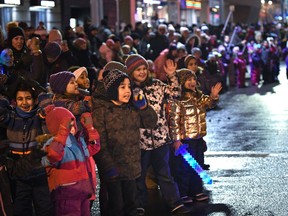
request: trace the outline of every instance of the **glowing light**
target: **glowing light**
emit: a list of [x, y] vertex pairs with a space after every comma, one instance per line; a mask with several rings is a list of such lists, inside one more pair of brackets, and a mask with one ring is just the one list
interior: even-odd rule
[[186, 144], [182, 144], [176, 152], [175, 150], [175, 155], [178, 156], [180, 154], [187, 162], [191, 167], [192, 168], [193, 168], [203, 181], [204, 183], [208, 184], [212, 184], [213, 182], [213, 180], [211, 178], [203, 169], [198, 163], [186, 149], [189, 146]]

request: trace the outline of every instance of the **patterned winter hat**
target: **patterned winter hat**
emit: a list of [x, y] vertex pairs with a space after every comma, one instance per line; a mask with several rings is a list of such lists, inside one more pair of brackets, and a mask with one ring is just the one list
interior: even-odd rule
[[148, 64], [145, 58], [140, 55], [136, 54], [133, 54], [128, 56], [125, 62], [125, 64], [127, 68], [127, 73], [130, 77], [136, 68], [137, 69], [139, 66], [144, 65], [148, 68]]
[[51, 134], [55, 136], [58, 133], [61, 122], [63, 119], [63, 117], [69, 117], [74, 120], [74, 125], [77, 132], [77, 126], [76, 122], [75, 117], [69, 110], [63, 107], [55, 107], [55, 105], [48, 105], [45, 109], [45, 114], [46, 124], [47, 128]]
[[177, 70], [176, 73], [179, 79], [180, 84], [181, 86], [185, 84], [186, 80], [191, 77], [194, 77], [197, 81], [197, 77], [195, 73], [191, 70], [184, 68], [183, 69]]
[[71, 78], [73, 77], [75, 78], [74, 74], [72, 72], [66, 71], [62, 71], [51, 75], [49, 80], [50, 86], [53, 92], [53, 93], [60, 94], [64, 94], [66, 92], [66, 88]]
[[127, 69], [125, 65], [119, 62], [115, 61], [111, 61], [109, 62], [105, 65], [103, 69], [104, 71], [108, 70], [111, 71], [117, 69], [125, 73], [127, 73]]
[[108, 97], [110, 100], [114, 100], [117, 101], [118, 99], [118, 87], [120, 86], [121, 82], [123, 82], [125, 78], [127, 78], [129, 79], [128, 75], [117, 69], [115, 69], [110, 71], [108, 70], [104, 71], [103, 76], [103, 81], [104, 87], [107, 92]]

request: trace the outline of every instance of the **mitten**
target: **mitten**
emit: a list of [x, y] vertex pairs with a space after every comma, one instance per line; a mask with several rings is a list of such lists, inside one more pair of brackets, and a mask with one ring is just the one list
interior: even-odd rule
[[145, 96], [141, 94], [139, 88], [138, 90], [137, 88], [133, 90], [133, 102], [136, 107], [141, 110], [145, 109], [147, 106], [147, 102]]
[[72, 124], [71, 124], [74, 119], [69, 117], [64, 117], [59, 126], [58, 132], [54, 139], [56, 141], [64, 145], [66, 144], [67, 136], [68, 138], [71, 128]]
[[100, 138], [99, 134], [95, 128], [93, 126], [93, 122], [92, 118], [91, 113], [87, 112], [81, 115], [80, 120], [81, 123], [83, 128], [87, 131], [88, 135], [89, 141], [90, 142], [94, 141], [99, 142], [99, 138]]

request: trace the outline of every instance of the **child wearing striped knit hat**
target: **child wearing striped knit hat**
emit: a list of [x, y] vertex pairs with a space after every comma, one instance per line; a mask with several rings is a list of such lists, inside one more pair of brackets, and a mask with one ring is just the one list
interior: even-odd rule
[[[167, 75], [169, 85], [168, 85], [157, 79], [149, 78], [148, 65], [147, 60], [140, 55], [134, 54], [128, 56], [125, 62], [127, 69], [127, 73], [134, 84], [133, 87], [140, 90], [140, 94], [144, 94], [148, 102], [156, 112], [158, 117], [157, 126], [152, 129], [140, 129], [141, 169], [141, 175], [137, 180], [137, 185], [139, 196], [139, 203], [138, 210], [144, 214], [148, 203], [147, 196], [147, 190], [145, 180], [149, 164], [151, 164], [155, 173], [158, 178], [158, 182], [163, 197], [166, 201], [172, 214], [173, 215], [190, 213], [190, 209], [185, 207], [179, 195], [179, 192], [177, 186], [170, 173], [169, 162], [169, 146], [171, 140], [169, 135], [169, 131], [166, 116], [165, 104], [168, 98], [177, 97], [180, 91], [178, 80], [176, 76], [176, 65], [172, 60], [167, 62], [164, 68]], [[157, 160], [153, 160], [153, 158], [157, 158]]]

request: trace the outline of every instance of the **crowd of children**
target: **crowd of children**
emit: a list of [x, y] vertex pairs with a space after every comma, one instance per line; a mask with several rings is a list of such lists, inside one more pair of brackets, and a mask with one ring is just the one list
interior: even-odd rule
[[177, 32], [170, 23], [169, 34], [166, 24], [160, 24], [154, 33], [147, 27], [137, 24], [137, 29], [123, 30], [120, 35], [111, 34], [105, 37], [95, 26], [91, 25], [80, 34], [72, 31], [63, 35], [59, 29], [53, 29], [44, 37], [36, 32], [29, 35], [21, 27], [21, 21], [7, 24], [7, 36], [0, 51], [0, 178], [0, 210], [3, 215], [50, 215], [90, 215], [91, 202], [96, 199], [96, 165], [100, 180], [100, 188], [99, 197], [101, 216], [144, 216], [148, 205], [146, 177], [152, 167], [155, 180], [172, 215], [191, 213], [191, 203], [209, 200], [200, 177], [185, 161], [181, 156], [174, 156], [180, 146], [185, 145], [191, 154], [204, 169], [210, 168], [204, 162], [204, 153], [208, 148], [203, 138], [206, 134], [206, 109], [211, 109], [218, 103], [220, 93], [232, 87], [247, 87], [246, 75], [249, 63], [251, 70], [251, 85], [266, 84], [278, 81], [279, 65], [281, 50], [275, 38], [268, 37], [257, 41], [256, 29], [249, 30], [249, 38], [242, 35], [242, 41], [238, 44], [226, 34], [224, 42], [220, 43], [215, 35], [211, 35], [208, 28], [194, 28], [192, 33], [188, 28], [184, 27]]

